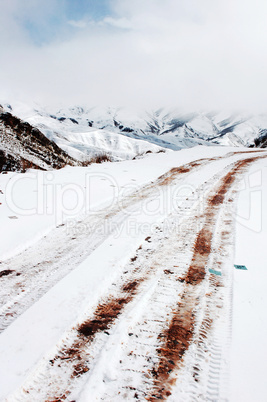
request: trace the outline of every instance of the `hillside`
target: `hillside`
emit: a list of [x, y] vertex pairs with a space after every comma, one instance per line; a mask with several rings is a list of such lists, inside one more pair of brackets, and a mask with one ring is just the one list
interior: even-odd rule
[[10, 111], [42, 132], [49, 140], [53, 141], [62, 149], [72, 157], [82, 162], [89, 160], [100, 154], [107, 154], [111, 160], [116, 161], [131, 159], [137, 156], [152, 152], [159, 152], [167, 145], [161, 141], [152, 141], [149, 137], [133, 134], [125, 128], [124, 129], [113, 130], [106, 121], [106, 110], [99, 110], [100, 116], [94, 121], [89, 120], [90, 113], [80, 108], [70, 109], [53, 114], [42, 108], [32, 108], [24, 104], [5, 105]]
[[255, 146], [258, 148], [267, 148], [267, 130], [265, 129], [266, 130], [262, 130], [260, 137], [256, 138], [255, 141]]
[[266, 147], [267, 115], [249, 115], [212, 112], [208, 113], [183, 113], [178, 110], [160, 109], [156, 111], [144, 111], [128, 110], [124, 108], [87, 108], [79, 106], [51, 111], [40, 106], [32, 107], [25, 104], [14, 103], [14, 105], [5, 104], [0, 116], [1, 131], [0, 166], [2, 170], [19, 170], [23, 171], [29, 167], [37, 167], [42, 169], [59, 168], [67, 165], [77, 165], [92, 159], [97, 155], [106, 154], [110, 160], [117, 161], [132, 159], [140, 155], [160, 152], [166, 149], [177, 150], [202, 145], [209, 146], [214, 145], [256, 147]]
[[0, 171], [24, 171], [29, 168], [42, 169], [42, 170], [59, 169], [67, 165], [75, 166], [79, 163], [72, 158], [44, 135], [41, 131], [27, 122], [25, 122], [0, 108]]
[[23, 104], [12, 105], [16, 114], [43, 132], [49, 139], [54, 141], [73, 157], [82, 160], [89, 155], [93, 155], [101, 151], [107, 152], [116, 160], [131, 159], [137, 154], [149, 151], [156, 152], [162, 148], [168, 148], [174, 150], [193, 147], [199, 145], [216, 145], [253, 147], [265, 131], [267, 127], [267, 115], [247, 115], [243, 113], [209, 112], [202, 112], [186, 113], [175, 109], [169, 110], [163, 108], [155, 111], [140, 111], [123, 108], [105, 108], [95, 107], [91, 108], [78, 106], [70, 108], [49, 110], [38, 106], [34, 108]]

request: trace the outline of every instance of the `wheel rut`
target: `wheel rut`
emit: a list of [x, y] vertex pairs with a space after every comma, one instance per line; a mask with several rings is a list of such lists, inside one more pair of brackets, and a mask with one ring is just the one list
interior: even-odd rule
[[122, 200], [118, 200], [117, 204], [111, 209], [95, 216], [90, 215], [80, 219], [69, 230], [66, 224], [60, 225], [38, 243], [11, 259], [1, 262], [0, 279], [1, 283], [0, 294], [0, 333], [6, 328], [22, 313], [46, 293], [49, 289], [80, 264], [116, 230], [123, 224], [130, 214], [135, 212], [141, 201], [155, 197], [158, 193], [158, 187], [165, 188], [178, 178], [182, 178], [210, 161], [209, 159], [203, 159], [170, 170], [153, 182]]
[[[214, 175], [207, 185], [209, 189], [205, 198], [204, 212], [200, 209], [198, 203], [190, 206], [190, 213], [184, 217], [184, 233], [177, 233], [175, 229], [175, 214], [166, 217], [173, 229], [166, 235], [163, 229], [165, 221], [158, 225], [154, 233], [140, 246], [135, 255], [125, 267], [125, 271], [108, 294], [89, 315], [85, 314], [59, 342], [55, 352], [49, 353], [37, 367], [33, 376], [11, 397], [23, 401], [33, 401], [37, 394], [43, 401], [75, 400], [86, 401], [86, 390], [90, 389], [92, 400], [145, 400], [152, 401], [169, 399], [175, 401], [176, 395], [187, 400], [205, 400], [219, 396], [221, 372], [218, 366], [221, 356], [220, 345], [213, 342], [212, 331], [218, 320], [219, 311], [228, 308], [229, 275], [224, 270], [225, 257], [231, 248], [232, 203], [238, 181], [251, 163], [257, 160], [262, 156], [255, 156], [236, 161]], [[187, 174], [211, 161], [203, 160], [170, 171], [157, 180], [157, 185], [166, 186], [174, 184], [180, 174]], [[185, 379], [188, 386], [186, 395], [180, 394], [176, 387]], [[203, 373], [204, 367], [211, 372], [209, 381], [205, 380]], [[199, 231], [192, 230], [195, 219], [199, 221]], [[151, 195], [151, 190], [145, 189], [140, 197]], [[216, 234], [218, 220], [223, 230]], [[206, 364], [208, 349], [211, 356]], [[115, 357], [108, 361], [110, 355]], [[98, 384], [102, 377], [102, 384]]]
[[[208, 197], [205, 211], [203, 228], [199, 231], [194, 244], [194, 250], [190, 266], [185, 276], [179, 279], [186, 284], [180, 301], [177, 306], [177, 310], [173, 311], [173, 316], [169, 326], [164, 332], [159, 334], [158, 340], [161, 345], [157, 350], [159, 357], [159, 361], [151, 371], [152, 376], [155, 378], [154, 389], [153, 393], [148, 396], [147, 400], [167, 399], [171, 394], [171, 387], [175, 381], [172, 375], [173, 369], [178, 367], [194, 336], [195, 314], [198, 308], [199, 302], [199, 293], [195, 288], [199, 286], [205, 278], [207, 274], [207, 268], [210, 257], [212, 247], [212, 243], [217, 221], [216, 217], [227, 196], [231, 189], [231, 187], [238, 178], [238, 174], [244, 172], [247, 167], [259, 157], [252, 157], [236, 162], [234, 166], [221, 180], [214, 194], [214, 188]], [[222, 273], [219, 266], [209, 277], [215, 288], [222, 286], [222, 282], [218, 278], [214, 283], [214, 277]], [[212, 327], [213, 321], [208, 315], [203, 320], [201, 326], [205, 331]], [[209, 299], [213, 296], [214, 290], [208, 294]], [[222, 233], [222, 237], [227, 237], [228, 233]], [[222, 264], [223, 261], [217, 261], [217, 266]], [[196, 379], [198, 373], [194, 373]], [[203, 329], [201, 335], [203, 338]]]

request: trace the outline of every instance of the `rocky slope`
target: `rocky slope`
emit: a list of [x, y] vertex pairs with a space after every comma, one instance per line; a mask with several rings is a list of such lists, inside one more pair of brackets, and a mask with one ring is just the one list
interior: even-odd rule
[[7, 171], [24, 171], [29, 168], [33, 168], [45, 170], [54, 169], [59, 169], [67, 165], [73, 166], [79, 164], [77, 162], [61, 149], [54, 142], [50, 140], [38, 129], [16, 117], [2, 108], [0, 108], [0, 172]]
[[263, 130], [262, 129], [260, 137], [256, 138], [254, 142], [255, 142], [255, 146], [258, 148], [267, 148], [267, 129]]
[[[52, 167], [57, 164], [61, 165], [65, 163], [72, 164], [74, 159], [84, 162], [102, 153], [106, 154], [112, 161], [130, 159], [148, 152], [158, 152], [165, 148], [176, 150], [192, 147], [198, 145], [214, 145], [258, 147], [266, 146], [267, 120], [267, 114], [256, 115], [252, 116], [243, 113], [209, 112], [184, 113], [176, 109], [168, 110], [164, 108], [148, 112], [143, 111], [129, 110], [125, 108], [89, 108], [78, 106], [58, 110], [46, 109], [39, 106], [31, 107], [25, 104], [16, 104], [11, 105], [5, 104], [6, 112], [12, 112], [38, 130], [34, 132], [43, 133], [47, 139], [57, 144], [57, 151], [51, 151], [55, 158], [60, 156], [64, 161], [54, 161], [50, 151], [46, 154], [44, 150], [40, 153], [45, 156], [45, 163]], [[70, 157], [70, 161], [66, 161], [67, 155]], [[30, 163], [36, 163], [32, 159]], [[61, 152], [60, 148], [66, 152]]]
[[[77, 106], [72, 108], [51, 111], [40, 107], [32, 108], [21, 105], [15, 107], [15, 113], [34, 126], [38, 127], [48, 138], [53, 140], [66, 151], [76, 158], [82, 159], [81, 155], [92, 155], [101, 149], [111, 153], [116, 159], [126, 159], [141, 151], [140, 140], [157, 146], [176, 150], [201, 145], [254, 146], [254, 140], [260, 137], [267, 128], [267, 114], [263, 114], [254, 116], [240, 113], [212, 112], [206, 113], [202, 112], [184, 113], [176, 109], [170, 110], [164, 108], [152, 111], [144, 111], [128, 110], [124, 108], [89, 108]], [[151, 149], [152, 153], [157, 150]], [[138, 144], [140, 149], [136, 149]]]

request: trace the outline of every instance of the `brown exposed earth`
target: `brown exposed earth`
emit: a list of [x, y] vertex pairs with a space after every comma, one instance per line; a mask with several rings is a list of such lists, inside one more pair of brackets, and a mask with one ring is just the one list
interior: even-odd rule
[[14, 272], [13, 270], [2, 270], [4, 271], [0, 271], [0, 278], [4, 276], [6, 276]]
[[51, 141], [42, 133], [37, 129], [8, 112], [0, 112], [0, 172], [11, 171], [17, 171], [24, 172], [30, 168], [46, 170], [49, 168], [59, 169], [67, 165], [76, 166], [74, 165], [79, 165], [79, 162], [70, 157], [67, 153], [57, 146], [55, 142]]
[[[179, 301], [168, 318], [166, 316], [166, 327], [158, 334], [156, 351], [157, 361], [149, 372], [152, 382], [151, 391], [144, 398], [149, 401], [166, 400], [171, 394], [172, 388], [176, 381], [175, 373], [181, 367], [186, 352], [193, 341], [201, 344], [214, 324], [208, 314], [204, 314], [200, 327], [199, 338], [194, 340], [196, 336], [195, 327], [195, 317], [199, 302], [199, 285], [206, 279], [207, 267], [212, 249], [213, 237], [216, 226], [216, 219], [222, 205], [227, 199], [227, 194], [238, 177], [239, 173], [243, 172], [251, 163], [262, 157], [255, 156], [236, 162], [230, 171], [220, 179], [218, 185], [208, 194], [203, 217], [203, 227], [199, 230], [194, 243], [192, 259], [188, 269], [185, 275], [176, 279], [183, 286]], [[72, 370], [72, 378], [79, 377], [86, 373], [90, 370], [90, 353], [88, 348], [93, 342], [99, 333], [109, 336], [111, 328], [127, 306], [135, 297], [140, 290], [141, 283], [147, 280], [148, 276], [144, 275], [138, 279], [126, 280], [119, 288], [116, 296], [109, 296], [97, 306], [92, 316], [72, 329], [75, 335], [72, 343], [63, 347], [54, 358], [49, 363], [60, 367], [66, 361]], [[174, 168], [160, 177], [154, 184], [162, 186], [169, 185], [181, 174], [187, 173], [211, 160], [204, 159], [199, 161], [190, 163], [178, 168]], [[210, 290], [205, 297], [212, 300], [217, 288], [223, 286], [222, 280], [212, 273], [208, 278]], [[61, 395], [54, 396], [53, 401], [66, 400], [69, 390]], [[199, 367], [194, 367], [193, 377], [197, 382], [199, 378]], [[174, 271], [167, 269], [162, 270], [165, 275], [174, 276]], [[221, 233], [222, 242], [227, 240], [228, 232]], [[138, 259], [136, 255], [130, 259], [132, 264]], [[221, 261], [215, 262], [220, 268]], [[144, 240], [151, 242], [150, 236]], [[136, 268], [133, 273], [137, 272]]]
[[[191, 264], [185, 277], [178, 280], [185, 283], [185, 288], [169, 323], [165, 330], [158, 335], [159, 345], [157, 352], [159, 360], [150, 372], [154, 380], [153, 392], [145, 398], [151, 401], [159, 399], [166, 399], [171, 393], [171, 388], [176, 379], [172, 375], [181, 363], [184, 355], [191, 343], [194, 335], [195, 311], [199, 302], [194, 289], [204, 280], [206, 273], [206, 266], [210, 253], [214, 227], [216, 222], [215, 217], [229, 189], [235, 180], [235, 174], [257, 158], [250, 158], [235, 164], [234, 168], [221, 179], [216, 194], [209, 196], [206, 209], [204, 225], [198, 234], [195, 243]], [[109, 330], [128, 303], [132, 301], [140, 285], [140, 281], [135, 280], [121, 285], [121, 297], [111, 297], [105, 302], [99, 304], [95, 311], [92, 319], [86, 320], [76, 328], [76, 340], [71, 346], [62, 350], [51, 363], [52, 365], [57, 361], [72, 360], [73, 371], [72, 376], [79, 376], [89, 371], [88, 356], [82, 352], [85, 346], [92, 342], [97, 333], [102, 332], [109, 335]], [[189, 172], [189, 167], [171, 169], [168, 178], [165, 174], [160, 181], [164, 185], [173, 180], [178, 173]], [[203, 327], [209, 329], [212, 323], [207, 317], [203, 322]], [[173, 274], [169, 269], [163, 272], [168, 275]], [[191, 169], [199, 164], [193, 163]], [[130, 261], [135, 262], [135, 257]]]
[[[158, 337], [159, 342], [161, 346], [157, 351], [159, 360], [155, 367], [151, 370], [151, 374], [154, 380], [153, 392], [145, 398], [150, 401], [165, 400], [171, 393], [171, 388], [175, 381], [173, 374], [174, 369], [178, 369], [182, 362], [183, 357], [193, 339], [194, 333], [194, 312], [197, 308], [198, 302], [197, 293], [193, 290], [206, 278], [206, 267], [210, 254], [214, 231], [216, 223], [216, 215], [219, 211], [219, 207], [224, 201], [227, 193], [237, 177], [237, 174], [243, 170], [260, 157], [253, 157], [236, 162], [232, 170], [221, 179], [215, 194], [209, 195], [205, 215], [204, 225], [198, 234], [195, 242], [193, 255], [191, 264], [185, 277], [180, 279], [181, 282], [185, 282], [185, 289], [181, 297], [181, 301], [177, 306], [177, 310], [173, 311], [173, 316], [168, 326]], [[203, 322], [203, 327], [210, 330], [212, 322], [207, 317]], [[222, 286], [220, 281], [216, 278], [215, 286]]]
[[109, 335], [108, 331], [114, 322], [122, 312], [126, 304], [127, 304], [133, 299], [142, 280], [133, 280], [135, 281], [128, 282], [122, 285], [121, 290], [121, 296], [108, 298], [108, 300], [98, 305], [95, 311], [92, 319], [86, 320], [75, 328], [76, 336], [75, 340], [70, 347], [62, 349], [58, 355], [54, 359], [50, 361], [51, 365], [57, 364], [60, 367], [60, 361], [67, 360], [70, 365], [71, 363], [73, 368], [72, 375], [74, 377], [78, 377], [89, 371], [88, 362], [88, 357], [84, 350], [88, 344], [92, 343], [96, 334], [102, 332]]
[[182, 166], [173, 168], [171, 169], [166, 173], [158, 178], [156, 183], [160, 186], [166, 186], [172, 183], [177, 177], [177, 175], [188, 173], [195, 169], [204, 163], [206, 163], [210, 160], [206, 159], [202, 159], [196, 162], [192, 162]]
[[146, 399], [150, 401], [165, 399], [171, 394], [171, 387], [174, 381], [171, 376], [173, 372], [177, 367], [178, 362], [182, 359], [192, 340], [194, 328], [194, 316], [193, 312], [196, 306], [192, 302], [192, 293], [190, 292], [184, 292], [182, 296], [182, 301], [177, 305], [177, 310], [173, 312], [173, 316], [168, 327], [163, 333], [159, 334], [158, 339], [161, 346], [157, 350], [159, 358], [159, 363], [152, 369], [151, 373], [154, 380], [154, 390]]

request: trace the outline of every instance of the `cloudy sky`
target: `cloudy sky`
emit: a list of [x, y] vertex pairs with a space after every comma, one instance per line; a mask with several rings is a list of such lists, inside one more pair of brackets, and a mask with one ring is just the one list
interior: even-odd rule
[[244, 108], [250, 110], [266, 111], [267, 105], [267, 0], [0, 0], [0, 80], [1, 96], [12, 99], [33, 100], [46, 104], [56, 103], [118, 106], [133, 105], [145, 107], [180, 106], [190, 109]]

